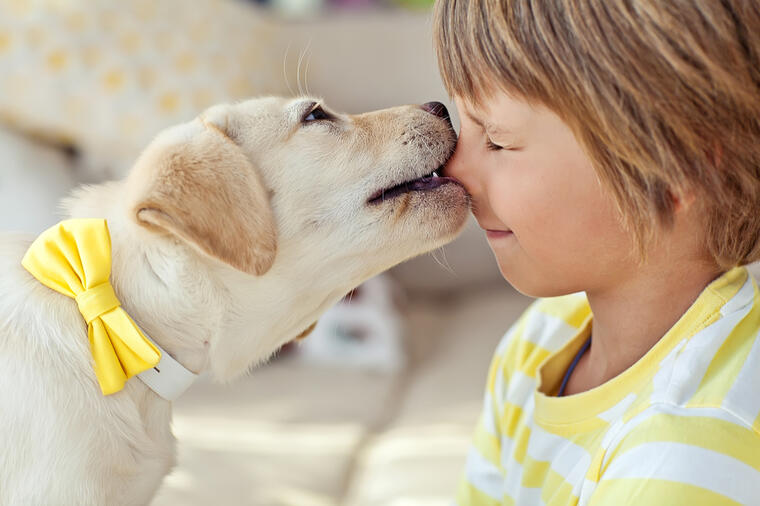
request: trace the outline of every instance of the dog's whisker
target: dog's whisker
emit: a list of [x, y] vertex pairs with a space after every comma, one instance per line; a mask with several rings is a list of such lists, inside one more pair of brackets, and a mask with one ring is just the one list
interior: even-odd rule
[[[439, 248], [436, 250], [434, 250], [430, 253], [432, 257], [436, 262], [440, 266], [446, 271], [450, 274], [456, 275], [453, 269], [449, 264], [445, 256], [445, 251], [443, 248]], [[439, 251], [444, 259], [440, 260], [436, 255]]]
[[301, 81], [301, 68], [303, 63], [304, 57], [309, 49], [311, 43], [311, 39], [307, 44], [306, 48], [301, 51], [298, 61], [297, 68], [297, 82], [299, 94], [303, 96], [306, 94], [302, 86]]
[[450, 271], [452, 275], [456, 275], [455, 269], [454, 268], [449, 262], [446, 256], [446, 251], [443, 245], [440, 249], [442, 253], [443, 259], [446, 265], [449, 266]]
[[301, 52], [298, 59], [297, 64], [297, 75], [296, 73], [297, 87], [299, 96], [303, 96], [303, 93], [301, 83], [301, 67], [303, 55], [303, 52]]
[[307, 59], [304, 78], [306, 91], [309, 96], [313, 96], [309, 88], [309, 85], [308, 76], [312, 55], [310, 54], [308, 59]]
[[283, 60], [283, 74], [285, 81], [287, 87], [291, 95], [291, 96], [295, 95], [292, 87], [290, 82], [287, 70], [287, 60], [289, 52], [290, 46], [290, 41], [286, 48]]

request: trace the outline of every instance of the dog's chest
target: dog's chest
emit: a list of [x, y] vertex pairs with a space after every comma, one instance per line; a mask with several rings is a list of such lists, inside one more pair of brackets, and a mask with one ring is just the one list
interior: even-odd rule
[[[170, 430], [171, 408], [169, 403], [153, 398], [145, 399], [132, 397], [135, 404], [127, 409], [127, 417], [119, 416], [119, 420], [111, 420], [115, 425], [108, 427], [110, 442], [102, 441], [102, 447], [110, 446], [115, 450], [110, 458], [111, 464], [110, 475], [105, 481], [113, 484], [108, 494], [114, 500], [108, 504], [148, 504], [165, 476], [175, 464], [176, 441]], [[128, 390], [144, 390], [138, 379], [130, 379]], [[153, 393], [139, 392], [150, 398]], [[115, 439], [113, 430], [120, 431]]]

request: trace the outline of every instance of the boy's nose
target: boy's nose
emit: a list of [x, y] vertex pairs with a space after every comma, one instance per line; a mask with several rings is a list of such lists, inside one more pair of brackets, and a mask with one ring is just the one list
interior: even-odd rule
[[471, 159], [471, 155], [464, 143], [461, 135], [459, 141], [452, 156], [446, 163], [441, 175], [455, 178], [463, 184], [472, 197], [480, 193], [480, 188], [478, 181], [476, 166], [476, 161]]
[[455, 178], [461, 181], [465, 176], [462, 165], [462, 155], [459, 143], [457, 145], [454, 152], [445, 165], [443, 169], [443, 173], [441, 175]]

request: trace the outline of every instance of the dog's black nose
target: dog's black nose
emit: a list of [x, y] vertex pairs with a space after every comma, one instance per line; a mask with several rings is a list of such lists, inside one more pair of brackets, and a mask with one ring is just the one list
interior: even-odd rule
[[442, 103], [435, 101], [426, 103], [421, 106], [422, 109], [432, 114], [442, 118], [446, 119], [450, 118], [449, 113], [446, 107]]

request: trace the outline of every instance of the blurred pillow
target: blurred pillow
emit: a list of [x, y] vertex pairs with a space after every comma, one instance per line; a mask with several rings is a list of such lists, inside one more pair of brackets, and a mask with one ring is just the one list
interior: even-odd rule
[[116, 2], [109, 0], [0, 0], [0, 119], [27, 132], [58, 142], [76, 145], [94, 167], [109, 167], [111, 174], [97, 174], [102, 177], [122, 174], [152, 137], [164, 127], [190, 119], [207, 106], [260, 94], [283, 93], [282, 51], [275, 42], [277, 31], [251, 4], [230, 0], [131, 0]]

